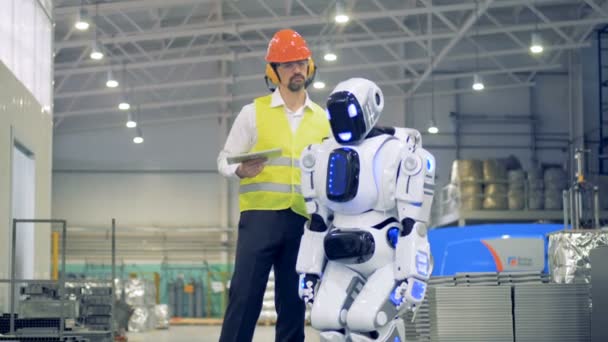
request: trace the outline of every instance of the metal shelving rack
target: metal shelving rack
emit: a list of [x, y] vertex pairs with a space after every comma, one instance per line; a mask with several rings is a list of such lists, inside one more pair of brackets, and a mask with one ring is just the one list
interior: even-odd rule
[[599, 141], [598, 154], [599, 158], [598, 162], [599, 166], [599, 173], [602, 175], [608, 175], [608, 25], [607, 25], [597, 31], [598, 67], [599, 108]]
[[[65, 300], [65, 285], [66, 281], [65, 277], [66, 261], [67, 221], [58, 219], [13, 219], [11, 246], [11, 262], [10, 279], [0, 279], [0, 283], [10, 283], [10, 323], [9, 334], [2, 337], [13, 337], [17, 340], [29, 337], [26, 335], [17, 335], [15, 329], [15, 322], [16, 310], [15, 306], [16, 286], [17, 283], [31, 284], [57, 284], [61, 310], [59, 321], [59, 330], [55, 336], [44, 336], [46, 337], [57, 338], [62, 341], [66, 338], [73, 338], [77, 336], [90, 337], [105, 335], [112, 341], [114, 340], [114, 319], [110, 319], [110, 332], [98, 331], [65, 331], [65, 324], [64, 310]], [[19, 223], [47, 223], [53, 225], [61, 224], [61, 271], [57, 280], [43, 279], [16, 279], [16, 250], [17, 228]], [[112, 298], [116, 291], [114, 281], [116, 272], [115, 267], [116, 243], [115, 239], [116, 223], [112, 218], [111, 252], [112, 262], [112, 278], [110, 281], [112, 289]], [[111, 312], [114, 312], [114, 300], [111, 300]], [[38, 338], [44, 337], [43, 336], [37, 335], [31, 337]]]

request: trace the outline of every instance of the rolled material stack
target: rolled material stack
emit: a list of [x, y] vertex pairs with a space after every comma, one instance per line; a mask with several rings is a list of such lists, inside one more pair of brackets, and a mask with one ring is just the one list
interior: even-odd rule
[[527, 175], [528, 187], [528, 209], [533, 210], [542, 210], [544, 207], [544, 182], [543, 171], [540, 169], [534, 169], [529, 171]]
[[512, 170], [508, 172], [508, 208], [511, 210], [520, 210], [524, 209], [525, 205], [525, 178], [526, 176], [524, 170]]
[[507, 200], [507, 182], [506, 169], [502, 163], [495, 159], [483, 160], [483, 170], [484, 192], [483, 209], [502, 210], [507, 209], [508, 205]]
[[567, 184], [567, 179], [566, 174], [564, 170], [560, 168], [549, 168], [544, 171], [545, 199], [545, 209], [552, 210], [558, 210], [562, 209], [563, 203], [562, 191], [566, 188]]
[[479, 210], [482, 206], [482, 185], [480, 181], [482, 180], [482, 164], [480, 160], [455, 160], [452, 165], [451, 178], [451, 184], [455, 185], [458, 188], [460, 197], [460, 208], [466, 210]]

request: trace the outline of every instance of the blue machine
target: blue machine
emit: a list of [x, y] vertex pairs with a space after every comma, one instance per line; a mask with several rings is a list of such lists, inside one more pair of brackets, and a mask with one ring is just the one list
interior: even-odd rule
[[459, 273], [484, 272], [539, 272], [548, 273], [548, 261], [547, 257], [548, 245], [547, 234], [564, 229], [562, 224], [485, 224], [480, 225], [461, 227], [447, 227], [429, 231], [429, 240], [434, 261], [433, 276], [447, 276]]

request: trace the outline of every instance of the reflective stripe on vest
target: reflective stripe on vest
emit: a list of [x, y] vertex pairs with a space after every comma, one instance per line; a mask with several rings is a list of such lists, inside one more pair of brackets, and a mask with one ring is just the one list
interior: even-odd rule
[[266, 165], [277, 166], [292, 166], [298, 168], [299, 168], [299, 161], [300, 160], [287, 157], [280, 157], [276, 158], [273, 158], [269, 160], [265, 163]]
[[[240, 185], [239, 189], [239, 193], [242, 194], [251, 192], [262, 191], [283, 193], [290, 194], [292, 191], [292, 185], [288, 184], [268, 183], [253, 183], [247, 184]], [[301, 187], [298, 185], [293, 185], [295, 192], [301, 192]]]

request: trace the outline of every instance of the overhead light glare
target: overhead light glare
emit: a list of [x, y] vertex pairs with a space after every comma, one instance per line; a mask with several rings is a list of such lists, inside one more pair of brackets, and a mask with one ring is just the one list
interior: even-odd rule
[[530, 52], [534, 54], [539, 54], [543, 52], [544, 48], [541, 35], [537, 32], [533, 32], [531, 36], [531, 39]]
[[322, 81], [316, 81], [313, 83], [313, 87], [316, 89], [321, 89], [325, 88], [326, 84]]
[[80, 31], [84, 31], [88, 30], [90, 26], [88, 13], [86, 9], [85, 8], [81, 8], [77, 19], [74, 25], [76, 29]]
[[336, 1], [336, 10], [334, 19], [336, 23], [341, 24], [347, 23], [350, 19], [348, 15], [345, 10], [343, 2], [340, 0]]
[[472, 89], [476, 91], [480, 91], [484, 89], [485, 87], [483, 80], [480, 75], [476, 74], [474, 76], [472, 87]]

